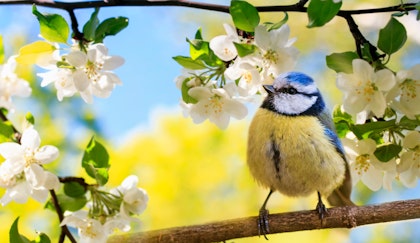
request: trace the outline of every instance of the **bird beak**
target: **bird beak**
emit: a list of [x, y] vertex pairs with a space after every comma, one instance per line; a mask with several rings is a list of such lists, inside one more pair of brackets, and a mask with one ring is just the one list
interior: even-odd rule
[[263, 87], [267, 92], [268, 94], [276, 92], [275, 91], [273, 87], [273, 85], [263, 85]]

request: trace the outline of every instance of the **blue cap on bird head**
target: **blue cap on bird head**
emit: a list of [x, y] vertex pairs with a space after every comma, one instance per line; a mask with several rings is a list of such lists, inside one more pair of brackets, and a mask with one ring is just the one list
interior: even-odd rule
[[300, 72], [287, 72], [282, 74], [281, 74], [274, 80], [273, 87], [275, 88], [279, 88], [284, 86], [287, 84], [294, 83], [300, 86], [315, 86], [315, 84], [312, 78], [305, 74]]

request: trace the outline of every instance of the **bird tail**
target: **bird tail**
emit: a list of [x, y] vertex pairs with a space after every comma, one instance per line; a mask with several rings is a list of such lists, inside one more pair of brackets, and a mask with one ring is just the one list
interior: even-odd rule
[[346, 164], [346, 169], [345, 178], [342, 185], [334, 190], [328, 197], [327, 199], [329, 203], [333, 206], [357, 206], [351, 201], [350, 197], [352, 186], [351, 178], [347, 163]]

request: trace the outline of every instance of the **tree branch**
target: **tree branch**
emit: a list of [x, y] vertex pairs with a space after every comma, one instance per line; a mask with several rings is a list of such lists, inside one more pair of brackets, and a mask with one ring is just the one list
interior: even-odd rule
[[[278, 233], [308, 230], [334, 228], [352, 228], [364, 225], [386, 222], [420, 218], [420, 199], [414, 200], [398, 201], [374, 205], [337, 207], [328, 209], [328, 216], [321, 222], [317, 213], [313, 210], [273, 214], [269, 215], [269, 223], [271, 233]], [[257, 224], [257, 216], [244, 218], [234, 219], [205, 224], [171, 228], [137, 233], [125, 234], [113, 236], [107, 241], [110, 243], [118, 243], [122, 242], [126, 243], [143, 242], [151, 243], [164, 242], [218, 242], [238, 238], [249, 237], [258, 235]]]

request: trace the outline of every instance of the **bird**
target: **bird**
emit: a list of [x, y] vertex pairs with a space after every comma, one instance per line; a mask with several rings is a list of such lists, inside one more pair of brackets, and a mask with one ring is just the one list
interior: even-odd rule
[[275, 79], [272, 85], [263, 85], [267, 95], [256, 112], [249, 126], [247, 152], [247, 163], [251, 174], [258, 184], [270, 190], [260, 210], [257, 224], [259, 235], [263, 234], [266, 239], [269, 232], [268, 212], [266, 205], [271, 195], [276, 191], [291, 197], [304, 197], [316, 192], [318, 196], [318, 202], [315, 209], [322, 221], [327, 214], [327, 209], [321, 198], [325, 197], [332, 206], [354, 205], [350, 198], [352, 187], [350, 172], [343, 147], [336, 133], [332, 119], [321, 94], [314, 81], [311, 77], [301, 72], [292, 71], [281, 74]]

